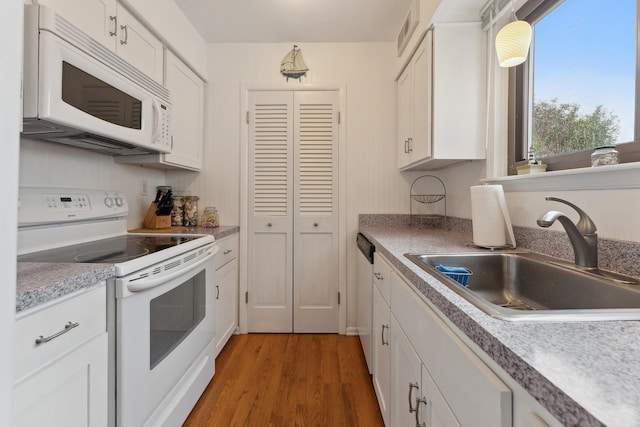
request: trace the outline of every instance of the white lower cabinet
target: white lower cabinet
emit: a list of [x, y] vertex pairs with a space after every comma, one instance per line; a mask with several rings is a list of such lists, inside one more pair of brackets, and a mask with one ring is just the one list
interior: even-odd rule
[[[376, 265], [386, 265], [390, 270], [383, 274], [385, 280], [375, 281], [373, 303], [374, 364], [373, 383], [386, 426], [394, 427], [414, 426], [423, 427], [449, 427], [453, 426], [492, 427], [562, 427], [560, 423], [498, 364], [437, 310], [421, 295], [382, 257], [376, 252]], [[377, 286], [384, 283], [389, 290], [389, 306]]]
[[231, 336], [235, 333], [238, 325], [238, 262], [237, 258], [238, 246], [238, 234], [220, 240], [218, 243], [219, 251], [216, 257], [216, 357], [226, 344]]
[[106, 426], [108, 417], [108, 342], [106, 328], [106, 300], [105, 285], [41, 310], [18, 318], [15, 325], [13, 425], [17, 427], [62, 426], [69, 427]]
[[391, 401], [390, 410], [391, 420], [390, 425], [400, 427], [405, 426], [454, 427], [460, 425], [435, 384], [433, 380], [393, 315], [391, 315], [391, 331], [390, 335], [391, 345]]
[[373, 363], [372, 376], [374, 388], [385, 425], [389, 426], [390, 404], [390, 340], [389, 332], [390, 320], [390, 309], [377, 286], [373, 286], [373, 325], [372, 329], [373, 353]]

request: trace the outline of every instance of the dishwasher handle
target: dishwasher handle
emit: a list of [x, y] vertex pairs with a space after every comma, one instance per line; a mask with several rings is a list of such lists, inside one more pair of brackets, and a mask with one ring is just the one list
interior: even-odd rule
[[362, 254], [366, 257], [370, 264], [374, 264], [374, 256], [375, 248], [374, 244], [369, 241], [362, 233], [358, 233], [357, 238], [357, 244], [358, 248]]

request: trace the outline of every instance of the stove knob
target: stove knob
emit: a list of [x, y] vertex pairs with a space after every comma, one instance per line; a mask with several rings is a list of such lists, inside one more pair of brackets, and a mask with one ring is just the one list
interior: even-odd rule
[[110, 208], [111, 207], [113, 206], [113, 199], [110, 197], [106, 197], [104, 200], [105, 205]]
[[115, 200], [115, 202], [118, 207], [122, 207], [123, 206], [125, 202], [123, 197], [119, 196], [117, 196]]

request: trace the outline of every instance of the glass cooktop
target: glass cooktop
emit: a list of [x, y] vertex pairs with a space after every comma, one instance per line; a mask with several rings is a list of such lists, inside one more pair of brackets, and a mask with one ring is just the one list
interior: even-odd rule
[[107, 263], [112, 264], [124, 262], [198, 239], [198, 236], [133, 235], [123, 235], [111, 238], [57, 248], [18, 256], [18, 262], [83, 263]]

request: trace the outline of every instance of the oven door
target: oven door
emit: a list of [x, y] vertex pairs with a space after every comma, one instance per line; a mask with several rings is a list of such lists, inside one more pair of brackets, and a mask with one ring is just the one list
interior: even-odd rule
[[116, 279], [116, 355], [116, 371], [117, 417], [119, 426], [165, 425], [169, 419], [183, 421], [214, 374], [215, 323], [215, 265], [212, 251], [201, 260], [186, 266], [178, 273], [172, 271], [165, 283], [154, 280], [153, 286], [146, 287], [142, 280], [134, 280], [140, 291], [127, 292], [123, 289], [132, 284], [127, 277]]

